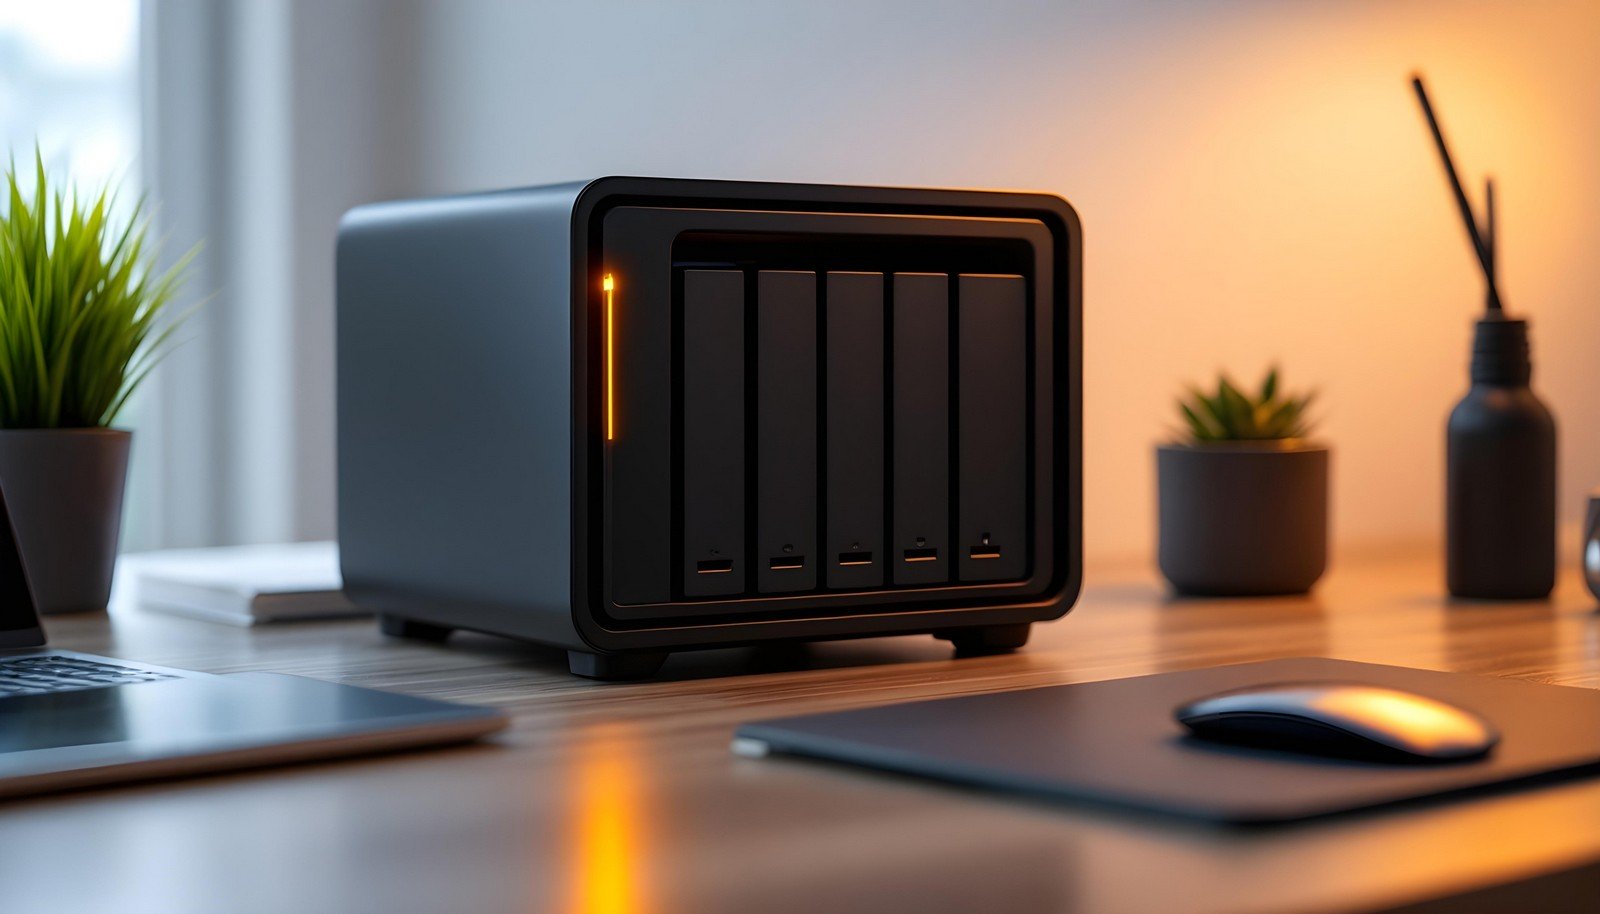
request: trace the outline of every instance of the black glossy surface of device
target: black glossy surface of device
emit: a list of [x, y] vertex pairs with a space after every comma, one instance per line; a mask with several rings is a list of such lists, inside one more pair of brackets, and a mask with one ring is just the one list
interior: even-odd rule
[[340, 544], [346, 590], [396, 634], [441, 637], [458, 627], [548, 643], [570, 650], [574, 672], [608, 678], [649, 675], [670, 651], [767, 641], [933, 632], [969, 652], [1020, 647], [1031, 623], [1061, 616], [1077, 597], [1081, 570], [1081, 230], [1070, 206], [1051, 195], [606, 177], [595, 182], [358, 207], [341, 224], [338, 258]]

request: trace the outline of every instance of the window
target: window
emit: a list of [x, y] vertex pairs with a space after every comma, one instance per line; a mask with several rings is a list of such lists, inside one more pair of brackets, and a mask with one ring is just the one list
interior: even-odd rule
[[[0, 156], [9, 156], [22, 169], [29, 168], [36, 143], [52, 176], [66, 176], [81, 193], [91, 194], [108, 185], [117, 188], [118, 217], [128, 216], [142, 189], [138, 166], [140, 111], [138, 63], [139, 0], [0, 0]], [[124, 512], [124, 527], [135, 531], [146, 512], [144, 493], [130, 494]], [[139, 426], [140, 398], [135, 398], [116, 423], [121, 427]], [[132, 473], [140, 473], [137, 455]]]
[[0, 136], [8, 153], [19, 161], [30, 157], [36, 140], [48, 165], [56, 172], [69, 175], [86, 192], [108, 182], [119, 182], [125, 199], [134, 200], [139, 189], [137, 169], [139, 109], [137, 62], [139, 0], [11, 0], [0, 3]]

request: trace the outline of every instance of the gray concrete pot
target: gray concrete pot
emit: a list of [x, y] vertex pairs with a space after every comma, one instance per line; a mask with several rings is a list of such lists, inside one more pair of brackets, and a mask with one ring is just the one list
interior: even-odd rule
[[125, 431], [101, 428], [0, 430], [0, 482], [38, 606], [43, 614], [105, 610], [108, 603], [120, 529], [124, 489], [132, 435]]
[[1159, 568], [1178, 593], [1197, 595], [1260, 595], [1305, 593], [1322, 576], [1327, 564], [1329, 477], [1330, 452], [1325, 446], [1299, 441], [1259, 441], [1160, 446], [1157, 450], [1159, 517]]

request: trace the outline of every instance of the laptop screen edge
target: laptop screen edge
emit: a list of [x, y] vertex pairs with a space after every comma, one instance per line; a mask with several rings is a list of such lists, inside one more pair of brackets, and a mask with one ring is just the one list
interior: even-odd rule
[[4, 493], [4, 486], [0, 483], [0, 650], [44, 647], [47, 639], [40, 618], [18, 540]]

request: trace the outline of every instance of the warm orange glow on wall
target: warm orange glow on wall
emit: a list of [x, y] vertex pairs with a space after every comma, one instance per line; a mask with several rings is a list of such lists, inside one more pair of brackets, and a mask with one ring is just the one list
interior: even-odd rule
[[604, 294], [605, 320], [605, 387], [606, 439], [609, 443], [615, 439], [615, 317], [614, 296], [615, 282], [612, 274], [606, 273], [601, 285]]

